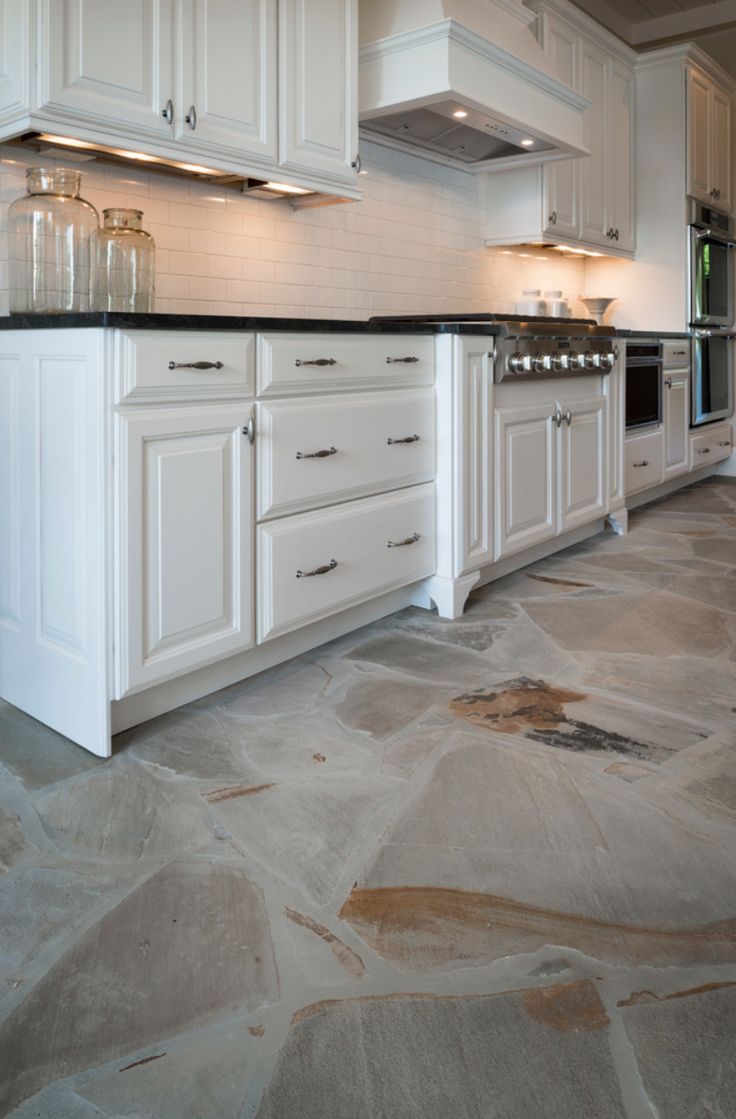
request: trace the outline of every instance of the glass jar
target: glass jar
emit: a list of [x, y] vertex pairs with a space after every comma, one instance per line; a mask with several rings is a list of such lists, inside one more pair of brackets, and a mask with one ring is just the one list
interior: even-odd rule
[[13, 202], [8, 209], [9, 292], [10, 311], [39, 313], [89, 311], [90, 275], [90, 236], [99, 226], [98, 213], [92, 205], [80, 197], [81, 172], [68, 169], [30, 168], [26, 171], [27, 195]]
[[527, 315], [535, 317], [546, 316], [547, 312], [547, 305], [546, 300], [541, 299], [541, 289], [525, 289], [522, 294], [524, 298], [516, 303], [516, 313], [520, 315]]
[[92, 309], [100, 311], [149, 312], [153, 310], [155, 266], [155, 244], [151, 235], [142, 229], [142, 211], [133, 209], [112, 208], [103, 210], [104, 226], [92, 235]]

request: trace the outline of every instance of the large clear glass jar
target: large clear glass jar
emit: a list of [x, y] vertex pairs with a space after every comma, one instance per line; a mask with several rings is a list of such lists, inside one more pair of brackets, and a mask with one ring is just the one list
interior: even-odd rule
[[90, 276], [90, 236], [99, 226], [98, 213], [92, 205], [80, 197], [81, 172], [68, 169], [30, 168], [26, 171], [27, 195], [13, 202], [8, 209], [9, 273], [9, 303], [11, 312], [69, 312], [89, 310]]
[[152, 236], [142, 229], [142, 212], [134, 209], [110, 208], [103, 211], [104, 225], [92, 236], [92, 310], [131, 312], [149, 312], [153, 310], [155, 266], [155, 244]]

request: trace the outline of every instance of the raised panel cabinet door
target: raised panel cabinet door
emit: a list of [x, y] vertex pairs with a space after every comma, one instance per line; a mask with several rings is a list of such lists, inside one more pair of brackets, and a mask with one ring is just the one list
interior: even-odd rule
[[688, 374], [671, 373], [664, 376], [663, 413], [665, 448], [665, 477], [671, 477], [689, 470], [689, 409], [690, 383]]
[[493, 560], [493, 483], [492, 460], [492, 417], [493, 365], [487, 349], [475, 349], [474, 339], [466, 339], [462, 347], [464, 360], [461, 374], [454, 380], [457, 458], [457, 479], [460, 491], [456, 505], [457, 522], [454, 527], [455, 573], [461, 573], [476, 569]]
[[[550, 234], [575, 239], [578, 235], [579, 160], [563, 160], [544, 166], [543, 227]], [[579, 78], [579, 35], [569, 24], [545, 12], [543, 31], [543, 45], [555, 76], [570, 87], [577, 89]]]
[[179, 71], [177, 127], [179, 135], [192, 147], [215, 148], [244, 161], [250, 154], [274, 164], [277, 158], [277, 9], [273, 0], [179, 0], [182, 35], [182, 57]]
[[607, 228], [614, 231], [613, 244], [616, 249], [633, 251], [635, 247], [634, 105], [635, 91], [634, 73], [629, 67], [615, 59], [609, 61], [608, 84], [608, 127], [605, 151], [606, 170], [605, 183], [607, 194]]
[[123, 4], [111, 0], [42, 0], [42, 102], [90, 125], [114, 125], [125, 132], [139, 130], [162, 137], [173, 136], [173, 105], [170, 115], [166, 112], [168, 100], [174, 98], [173, 75], [173, 13], [171, 0], [127, 0]]
[[696, 71], [689, 69], [687, 79], [688, 131], [687, 138], [688, 160], [687, 194], [706, 202], [713, 202], [709, 192], [712, 188], [711, 175], [711, 108], [712, 86], [709, 80]]
[[32, 33], [29, 0], [0, 0], [0, 120], [10, 120], [28, 108], [29, 94], [28, 85], [29, 43]]
[[242, 429], [249, 409], [242, 407], [204, 407], [117, 416], [121, 547], [119, 578], [121, 608], [118, 626], [119, 687], [120, 695], [164, 678], [176, 676], [253, 645], [253, 598], [252, 449]]
[[357, 64], [358, 55], [357, 0], [279, 0], [279, 131], [280, 163], [288, 168], [312, 172], [354, 185], [357, 171], [353, 164], [357, 156]]
[[732, 177], [733, 173], [732, 146], [732, 99], [726, 91], [714, 85], [712, 95], [711, 110], [711, 187], [716, 193], [714, 199], [716, 207], [730, 211], [732, 204]]
[[556, 499], [556, 439], [555, 404], [550, 401], [537, 406], [501, 407], [494, 410], [494, 430], [496, 457], [496, 560], [557, 535]]
[[606, 399], [602, 396], [587, 400], [563, 401], [558, 405], [564, 419], [560, 429], [559, 498], [559, 531], [564, 532], [602, 516], [607, 512], [609, 504], [607, 488]]
[[607, 115], [607, 65], [608, 57], [605, 51], [594, 43], [583, 39], [581, 49], [581, 91], [592, 103], [584, 112], [584, 143], [591, 154], [581, 160], [580, 173], [581, 209], [580, 236], [582, 240], [599, 244], [611, 245], [611, 239], [607, 234], [611, 226], [606, 209], [606, 163], [605, 159]]

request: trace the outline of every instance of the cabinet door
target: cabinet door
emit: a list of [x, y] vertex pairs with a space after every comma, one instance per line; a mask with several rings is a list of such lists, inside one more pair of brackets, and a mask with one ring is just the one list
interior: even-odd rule
[[711, 112], [711, 189], [715, 191], [714, 200], [718, 208], [730, 211], [732, 204], [732, 103], [730, 95], [715, 85], [712, 92]]
[[494, 414], [496, 458], [496, 559], [512, 554], [556, 535], [556, 445], [555, 404], [550, 401], [534, 406], [496, 408]]
[[355, 186], [356, 171], [351, 165], [357, 154], [357, 0], [281, 0], [279, 8], [279, 133], [280, 163], [287, 168], [328, 177]]
[[89, 124], [113, 125], [129, 133], [134, 130], [170, 137], [174, 128], [162, 114], [169, 98], [173, 98], [173, 28], [171, 0], [140, 0], [135, 4], [101, 3], [97, 0], [42, 0], [43, 102]]
[[711, 83], [697, 71], [688, 70], [688, 175], [687, 194], [706, 202], [712, 202], [709, 192], [712, 188], [711, 178], [711, 160], [710, 147], [711, 139], [710, 119]]
[[606, 398], [601, 396], [590, 399], [560, 402], [558, 406], [564, 418], [560, 431], [559, 504], [559, 531], [564, 532], [602, 516], [608, 511], [606, 430]]
[[32, 27], [29, 0], [0, 0], [0, 116], [9, 122], [17, 114], [28, 108], [28, 79], [29, 41], [32, 36]]
[[611, 245], [607, 233], [610, 223], [606, 210], [605, 151], [607, 115], [606, 111], [607, 55], [605, 51], [592, 42], [583, 40], [581, 50], [581, 92], [592, 101], [584, 113], [584, 144], [591, 152], [590, 156], [582, 159], [580, 168], [581, 190], [581, 212], [580, 235], [582, 240], [600, 244]]
[[635, 237], [634, 112], [635, 83], [633, 69], [615, 59], [610, 59], [608, 72], [607, 109], [608, 130], [605, 151], [605, 179], [607, 219], [605, 228], [614, 230], [613, 244], [616, 248], [635, 251]]
[[117, 416], [120, 510], [120, 548], [118, 582], [122, 593], [117, 639], [118, 695], [198, 667], [253, 645], [252, 574], [252, 450], [241, 429], [247, 418], [247, 408], [206, 406]]
[[689, 372], [673, 372], [665, 375], [664, 381], [663, 406], [665, 473], [666, 478], [686, 472], [689, 468]]
[[[544, 169], [543, 227], [546, 232], [573, 239], [578, 237], [578, 206], [579, 160], [564, 160], [547, 165]], [[543, 44], [553, 72], [559, 80], [576, 89], [578, 80], [578, 54], [579, 36], [569, 24], [546, 13], [544, 19]]]
[[179, 0], [182, 32], [182, 46], [177, 117], [179, 134], [193, 147], [215, 148], [245, 160], [250, 154], [275, 163], [277, 158], [276, 67], [277, 32], [275, 4], [270, 0]]

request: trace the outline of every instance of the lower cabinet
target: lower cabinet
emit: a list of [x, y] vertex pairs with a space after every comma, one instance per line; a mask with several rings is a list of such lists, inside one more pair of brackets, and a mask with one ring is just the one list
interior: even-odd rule
[[732, 438], [730, 421], [723, 423], [708, 425], [704, 428], [692, 432], [690, 436], [691, 468], [694, 470], [729, 457], [732, 451]]
[[606, 400], [602, 395], [587, 399], [557, 400], [553, 398], [534, 404], [495, 408], [496, 482], [496, 559], [500, 559], [603, 516], [608, 508], [607, 473]]
[[625, 488], [627, 496], [663, 482], [664, 469], [663, 459], [664, 439], [662, 427], [657, 429], [626, 437], [624, 454]]
[[688, 371], [665, 373], [663, 397], [664, 453], [664, 478], [668, 479], [689, 471], [689, 420], [690, 398], [690, 379]]
[[117, 698], [133, 690], [251, 647], [254, 642], [253, 605], [253, 451], [242, 427], [247, 424], [249, 405], [202, 406], [119, 414], [115, 417], [118, 490], [118, 605]]

